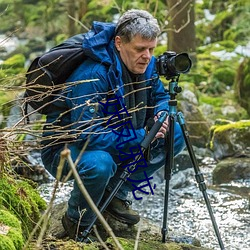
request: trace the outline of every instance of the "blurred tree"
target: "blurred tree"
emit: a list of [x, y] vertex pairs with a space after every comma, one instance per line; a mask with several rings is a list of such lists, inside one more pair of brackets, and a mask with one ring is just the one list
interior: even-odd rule
[[192, 58], [193, 61], [195, 61], [196, 55], [196, 46], [195, 23], [195, 9], [194, 11], [195, 0], [190, 0], [186, 1], [182, 0], [178, 1], [174, 0], [167, 0], [168, 10], [168, 17], [167, 19], [168, 23], [167, 27], [168, 43], [168, 50], [174, 51], [178, 53], [183, 52], [188, 52]]

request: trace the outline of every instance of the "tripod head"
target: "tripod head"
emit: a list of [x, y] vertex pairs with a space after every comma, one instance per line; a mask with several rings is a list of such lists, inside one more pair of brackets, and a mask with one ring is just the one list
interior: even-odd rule
[[178, 87], [179, 76], [175, 77], [177, 78], [172, 78], [170, 82], [169, 83], [169, 91], [168, 89], [170, 96], [170, 100], [176, 99], [175, 98], [175, 96], [182, 91], [182, 89], [179, 85]]
[[156, 63], [157, 74], [164, 76], [166, 80], [170, 80], [169, 85], [169, 92], [171, 99], [170, 97], [171, 100], [175, 99], [175, 96], [182, 91], [182, 88], [178, 86], [178, 82], [180, 74], [183, 73], [188, 73], [191, 68], [192, 64], [192, 62], [188, 54], [184, 53], [176, 54], [177, 53], [172, 51], [169, 51], [165, 52], [157, 58]]

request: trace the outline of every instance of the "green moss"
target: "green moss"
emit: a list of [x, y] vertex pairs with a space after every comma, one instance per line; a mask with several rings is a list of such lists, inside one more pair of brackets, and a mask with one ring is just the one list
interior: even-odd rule
[[16, 250], [15, 246], [12, 240], [6, 235], [1, 235], [0, 233], [0, 249], [7, 250]]
[[235, 74], [235, 70], [233, 69], [231, 69], [227, 67], [223, 67], [216, 69], [214, 72], [214, 79], [216, 79], [221, 82], [229, 86], [232, 86], [234, 82]]
[[10, 227], [6, 235], [0, 235], [0, 249], [21, 249], [24, 243], [23, 237], [22, 234], [21, 224], [19, 220], [12, 214], [9, 211], [2, 209], [0, 211], [0, 224], [2, 224], [2, 226], [6, 226]]
[[22, 235], [22, 231], [20, 230], [21, 231], [16, 231], [16, 229], [12, 228], [11, 228], [7, 236], [11, 239], [16, 249], [21, 249], [24, 244], [24, 240]]
[[5, 84], [8, 86], [18, 86], [22, 85], [25, 80], [25, 71], [26, 73], [25, 66], [25, 56], [22, 54], [16, 54], [6, 60], [1, 64], [0, 83], [0, 84], [4, 86]]
[[227, 51], [230, 52], [234, 51], [237, 45], [234, 40], [222, 40], [224, 41], [220, 41], [217, 43]]
[[23, 232], [25, 239], [33, 229], [35, 224], [39, 219], [41, 214], [40, 212], [45, 209], [46, 205], [45, 201], [41, 198], [37, 191], [28, 183], [22, 180], [15, 180], [8, 176], [3, 176], [5, 177], [0, 179], [0, 206], [3, 206], [16, 216], [21, 222]]
[[250, 121], [238, 121], [240, 122], [230, 123], [225, 125], [221, 125], [215, 126], [214, 133], [218, 133], [223, 132], [234, 129], [240, 130], [242, 129], [249, 128], [250, 126]]
[[[153, 250], [151, 249], [158, 250], [192, 250], [205, 249], [203, 248], [197, 247], [193, 245], [178, 243], [172, 242], [162, 243], [161, 241], [149, 240], [147, 241], [139, 241], [138, 248], [138, 250]], [[134, 248], [135, 243], [134, 239], [132, 239], [118, 238], [118, 239], [124, 250], [133, 250]], [[110, 238], [105, 242], [109, 243], [114, 244], [112, 239]]]
[[2, 67], [3, 71], [4, 69], [8, 69], [12, 67], [19, 68], [23, 68], [25, 63], [25, 58], [23, 54], [18, 54], [14, 55], [3, 62]]
[[0, 221], [4, 224], [11, 227], [16, 228], [16, 229], [21, 230], [21, 225], [20, 221], [15, 217], [17, 216], [15, 216], [6, 210], [2, 209], [0, 209]]
[[207, 95], [201, 95], [199, 98], [200, 103], [204, 103], [209, 104], [215, 107], [220, 107], [221, 109], [221, 107], [224, 102], [224, 101], [223, 97], [219, 96], [218, 97], [214, 97]]
[[222, 143], [224, 143], [233, 148], [235, 146], [229, 141], [224, 141], [230, 139], [230, 137], [225, 135], [234, 131], [235, 137], [236, 139], [237, 137], [237, 141], [245, 142], [247, 143], [250, 139], [250, 133], [246, 133], [245, 131], [249, 130], [250, 126], [250, 120], [241, 120], [243, 121], [233, 122], [224, 125], [220, 125], [220, 124], [212, 126], [210, 130], [210, 144], [209, 146], [212, 151], [214, 147], [213, 143], [215, 139], [215, 137]]

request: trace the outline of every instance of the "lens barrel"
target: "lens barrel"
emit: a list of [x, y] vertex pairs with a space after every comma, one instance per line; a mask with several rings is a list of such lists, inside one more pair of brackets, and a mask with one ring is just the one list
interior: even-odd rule
[[182, 73], [187, 73], [191, 69], [192, 63], [191, 59], [187, 53], [183, 53], [177, 54], [172, 51], [168, 51], [170, 52], [166, 52], [158, 57], [156, 62], [156, 66], [158, 74], [164, 76], [168, 79], [178, 76]]

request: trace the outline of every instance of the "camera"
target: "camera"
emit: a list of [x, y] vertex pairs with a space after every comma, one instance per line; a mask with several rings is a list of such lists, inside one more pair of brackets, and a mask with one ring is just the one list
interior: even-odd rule
[[160, 75], [165, 76], [168, 80], [178, 76], [182, 73], [187, 73], [190, 69], [192, 65], [192, 61], [187, 53], [184, 53], [176, 54], [176, 52], [170, 51], [166, 52], [165, 52], [157, 58], [156, 62], [156, 66], [157, 72]]

